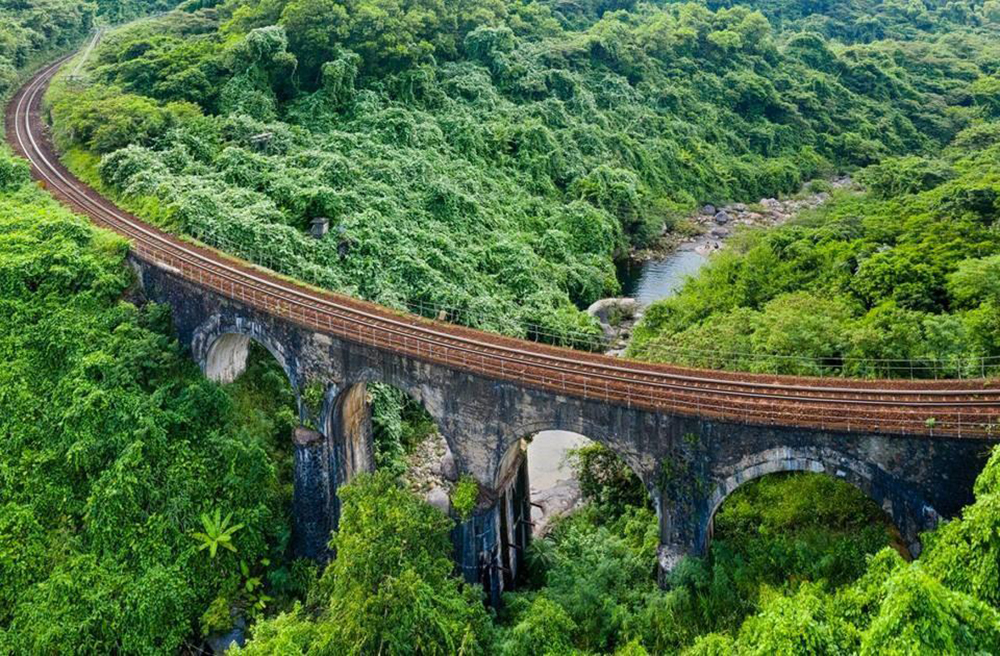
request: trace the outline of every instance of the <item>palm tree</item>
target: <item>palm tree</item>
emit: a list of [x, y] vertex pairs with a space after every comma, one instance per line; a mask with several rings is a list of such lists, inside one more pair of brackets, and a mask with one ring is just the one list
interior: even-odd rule
[[237, 549], [232, 543], [232, 536], [243, 527], [243, 523], [229, 526], [232, 516], [232, 512], [222, 519], [220, 510], [216, 509], [213, 516], [203, 513], [199, 516], [206, 531], [203, 532], [194, 532], [192, 537], [200, 542], [199, 550], [209, 549], [210, 558], [215, 558], [220, 546], [235, 553]]

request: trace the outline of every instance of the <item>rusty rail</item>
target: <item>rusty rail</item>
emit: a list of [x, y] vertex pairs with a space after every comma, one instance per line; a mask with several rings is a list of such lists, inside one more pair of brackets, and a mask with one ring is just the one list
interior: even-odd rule
[[839, 431], [961, 437], [992, 437], [1000, 433], [1000, 382], [984, 380], [942, 381], [894, 381], [838, 380], [724, 372], [629, 361], [538, 344], [428, 320], [301, 284], [206, 247], [163, 232], [126, 213], [75, 178], [59, 161], [41, 117], [41, 101], [49, 83], [65, 59], [38, 72], [16, 95], [6, 111], [7, 138], [16, 151], [29, 160], [34, 175], [57, 198], [92, 221], [129, 239], [133, 256], [213, 292], [313, 330], [377, 349], [496, 379], [584, 399], [673, 414], [735, 422]]

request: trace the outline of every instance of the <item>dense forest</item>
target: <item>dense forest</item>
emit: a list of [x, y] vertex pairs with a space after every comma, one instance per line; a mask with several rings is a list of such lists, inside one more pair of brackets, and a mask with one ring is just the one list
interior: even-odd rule
[[[749, 232], [717, 257], [677, 296], [651, 307], [630, 346], [633, 357], [713, 367], [798, 374], [833, 374], [866, 377], [971, 377], [1000, 374], [1000, 232], [997, 219], [1000, 194], [1000, 123], [991, 120], [977, 122], [957, 135], [951, 145], [934, 156], [891, 157], [861, 170], [857, 176], [869, 191], [863, 195], [846, 195], [778, 230]], [[1000, 117], [988, 108], [988, 119]]]
[[[89, 64], [89, 84], [57, 88], [50, 98], [56, 137], [76, 171], [154, 222], [302, 279], [397, 307], [446, 308], [455, 321], [498, 331], [572, 344], [577, 335], [596, 334], [596, 325], [578, 309], [617, 291], [613, 258], [669, 234], [685, 210], [701, 202], [791, 193], [811, 178], [905, 154], [932, 152], [941, 148], [978, 116], [971, 89], [989, 71], [993, 47], [981, 8], [972, 7], [959, 37], [842, 45], [814, 32], [776, 33], [763, 14], [743, 7], [715, 11], [695, 4], [610, 4], [521, 2], [365, 3], [262, 1], [224, 3], [139, 24], [108, 36]], [[312, 240], [307, 231], [315, 218], [328, 218], [333, 228], [324, 239]]]
[[[844, 375], [973, 376], [1000, 354], [1000, 243], [997, 224], [1000, 142], [1000, 4], [996, 0], [657, 2], [626, 0], [187, 0], [177, 11], [109, 31], [78, 74], [61, 78], [46, 100], [54, 136], [74, 172], [149, 221], [315, 284], [402, 308], [447, 308], [450, 319], [491, 330], [571, 344], [600, 332], [581, 307], [618, 291], [614, 259], [689, 230], [682, 217], [702, 204], [785, 195], [848, 171], [864, 186], [779, 229], [743, 233], [675, 298], [649, 309], [630, 349], [634, 357], [757, 370]], [[323, 569], [292, 556], [290, 505], [294, 400], [282, 372], [261, 352], [238, 382], [222, 387], [206, 381], [177, 345], [166, 312], [135, 294], [122, 240], [87, 225], [30, 183], [27, 164], [3, 151], [0, 161], [0, 653], [199, 654], [210, 637], [244, 625], [250, 654], [541, 654], [1000, 653], [1000, 451], [979, 478], [973, 506], [923, 539], [924, 553], [912, 560], [882, 510], [845, 483], [817, 475], [771, 476], [743, 486], [721, 507], [709, 556], [682, 562], [661, 589], [656, 578], [657, 521], [645, 490], [627, 466], [599, 445], [572, 455], [585, 504], [530, 547], [528, 576], [499, 610], [485, 607], [481, 590], [454, 577], [449, 531], [455, 522], [404, 488], [405, 454], [433, 429], [412, 402], [391, 389], [374, 390], [378, 470], [342, 488], [343, 515], [331, 542], [339, 556]], [[164, 11], [177, 2], [28, 0], [0, 4], [0, 96], [31, 68], [85, 41], [94, 28]], [[331, 220], [331, 233], [317, 240], [308, 231], [319, 217]], [[889, 358], [918, 364], [900, 373]]]

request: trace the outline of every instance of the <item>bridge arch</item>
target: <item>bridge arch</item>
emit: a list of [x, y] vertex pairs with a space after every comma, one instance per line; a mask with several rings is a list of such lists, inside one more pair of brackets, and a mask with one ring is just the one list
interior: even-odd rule
[[220, 315], [213, 315], [196, 330], [192, 340], [192, 354], [207, 378], [215, 382], [226, 384], [233, 382], [245, 371], [251, 342], [256, 342], [271, 354], [285, 373], [297, 397], [301, 395], [294, 357], [288, 353], [284, 344], [270, 333], [266, 326], [254, 320], [241, 317], [225, 319]]
[[912, 485], [889, 474], [875, 464], [865, 463], [829, 449], [791, 448], [776, 448], [760, 452], [741, 460], [737, 470], [716, 483], [707, 501], [707, 505], [697, 528], [696, 548], [699, 553], [706, 553], [711, 541], [715, 516], [723, 503], [732, 493], [747, 482], [772, 474], [798, 472], [804, 472], [828, 475], [844, 481], [858, 489], [882, 508], [900, 532], [911, 554], [916, 557], [921, 552], [920, 533], [935, 528], [940, 518], [938, 514]]
[[644, 457], [634, 449], [627, 448], [628, 440], [619, 439], [614, 430], [609, 429], [606, 425], [581, 417], [570, 419], [558, 417], [553, 419], [533, 420], [519, 424], [513, 429], [506, 432], [498, 445], [494, 458], [494, 485], [499, 484], [508, 477], [506, 464], [510, 462], [510, 454], [524, 439], [546, 432], [558, 431], [576, 434], [594, 443], [600, 444], [613, 452], [627, 464], [632, 471], [638, 475], [654, 499], [658, 496], [658, 491], [649, 483], [652, 479], [649, 459]]
[[336, 449], [338, 486], [348, 483], [356, 474], [375, 471], [375, 432], [369, 395], [370, 385], [379, 384], [393, 388], [424, 410], [454, 454], [455, 445], [441, 421], [440, 402], [427, 387], [374, 370], [366, 368], [345, 382], [331, 386], [327, 392], [320, 424], [324, 433], [330, 437]]
[[[572, 511], [580, 500], [579, 489], [573, 494], [574, 486], [566, 487], [560, 483], [569, 473], [551, 459], [563, 459], [569, 451], [576, 448], [599, 445], [615, 456], [629, 472], [621, 481], [628, 480], [628, 503], [642, 503], [659, 512], [659, 494], [645, 479], [635, 463], [643, 461], [622, 447], [614, 432], [602, 424], [579, 417], [571, 421], [560, 419], [522, 422], [499, 443], [490, 496], [491, 512], [497, 517], [493, 529], [496, 534], [495, 557], [503, 589], [511, 589], [527, 567], [526, 550], [533, 538], [543, 534], [554, 518]], [[618, 476], [623, 474], [611, 460], [600, 461]], [[540, 456], [551, 460], [544, 466], [538, 467]], [[532, 512], [532, 508], [537, 508], [548, 516]], [[632, 486], [632, 474], [636, 480]]]

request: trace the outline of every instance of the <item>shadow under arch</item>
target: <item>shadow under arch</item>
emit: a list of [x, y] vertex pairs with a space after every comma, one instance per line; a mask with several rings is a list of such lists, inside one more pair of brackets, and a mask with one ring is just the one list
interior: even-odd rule
[[895, 478], [877, 466], [852, 459], [840, 453], [822, 453], [809, 449], [778, 448], [761, 452], [743, 461], [739, 470], [717, 483], [708, 499], [704, 519], [700, 522], [696, 545], [698, 553], [705, 554], [710, 546], [716, 514], [726, 499], [741, 486], [753, 480], [774, 474], [800, 472], [826, 475], [846, 482], [859, 490], [878, 505], [893, 522], [905, 541], [911, 555], [915, 557], [921, 552], [920, 534], [935, 527], [940, 519], [939, 514], [909, 485]]

